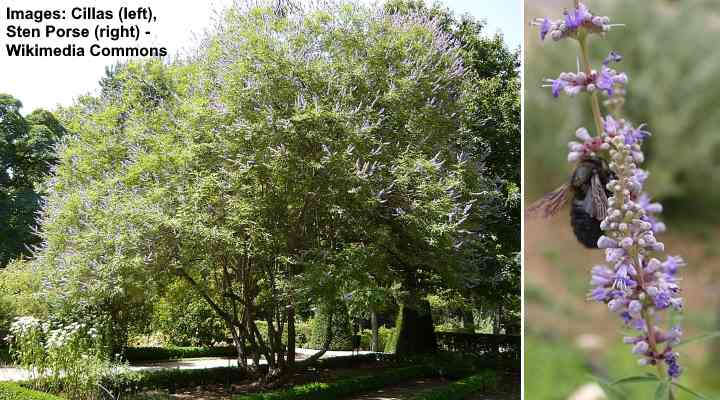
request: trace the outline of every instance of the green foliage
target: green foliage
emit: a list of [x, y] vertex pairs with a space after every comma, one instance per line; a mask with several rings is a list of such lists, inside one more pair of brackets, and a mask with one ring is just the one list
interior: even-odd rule
[[[384, 349], [388, 348], [391, 341], [394, 330], [394, 328], [388, 328], [384, 326], [380, 326], [378, 330], [379, 342], [378, 351], [387, 351]], [[372, 333], [371, 329], [365, 329], [360, 332], [361, 336], [361, 349], [369, 351], [371, 349]]]
[[526, 335], [524, 344], [525, 352], [524, 356], [525, 370], [525, 387], [527, 393], [533, 393], [538, 400], [548, 400], [560, 398], [566, 398], [579, 386], [592, 380], [589, 376], [591, 372], [588, 364], [580, 352], [570, 348], [567, 344], [540, 340], [537, 336]]
[[452, 383], [446, 386], [431, 390], [417, 395], [411, 398], [411, 400], [462, 400], [475, 393], [482, 391], [488, 391], [495, 390], [498, 384], [497, 372], [493, 371], [487, 370]]
[[[622, 49], [623, 60], [616, 68], [629, 76], [629, 91], [624, 114], [636, 123], [646, 123], [653, 136], [647, 143], [645, 168], [650, 171], [648, 191], [663, 201], [667, 212], [699, 217], [704, 220], [720, 218], [716, 205], [720, 197], [720, 138], [716, 133], [720, 118], [716, 110], [720, 93], [716, 77], [720, 71], [720, 58], [714, 50], [714, 44], [720, 36], [720, 31], [705, 29], [717, 16], [700, 2], [667, 2], [663, 1], [635, 2], [612, 1], [590, 4], [600, 15], [615, 15], [625, 25], [592, 44], [591, 60], [597, 67], [610, 50]], [[556, 78], [558, 70], [576, 71], [575, 59], [565, 55], [577, 53], [577, 44], [571, 41], [541, 45], [534, 31], [528, 41], [526, 75], [526, 143], [524, 156], [527, 168], [528, 193], [538, 196], [553, 189], [566, 181], [571, 171], [566, 159], [566, 143], [574, 137], [575, 129], [592, 120], [586, 103], [567, 98], [552, 99], [548, 88], [540, 88], [542, 78]], [[676, 30], [677, 21], [687, 21], [686, 29]]]
[[51, 166], [55, 162], [54, 145], [66, 131], [50, 112], [42, 110], [35, 110], [25, 118], [19, 113], [23, 103], [7, 94], [0, 93], [0, 235], [3, 239], [0, 243], [0, 268], [4, 267], [10, 260], [23, 255], [29, 255], [28, 246], [37, 245], [38, 239], [32, 234], [35, 223], [35, 213], [40, 209], [40, 197], [44, 192], [42, 183]]
[[396, 347], [396, 327], [390, 328], [380, 327], [378, 332], [383, 332], [382, 335], [386, 338], [385, 345], [379, 348], [383, 349], [383, 352], [388, 353], [394, 354]]
[[[473, 390], [490, 388], [494, 385], [495, 373], [491, 371], [478, 372], [479, 360], [473, 357], [446, 353], [439, 353], [434, 355], [416, 356], [407, 358], [399, 361], [404, 367], [377, 372], [372, 375], [343, 379], [330, 383], [313, 383], [305, 385], [296, 386], [288, 390], [234, 397], [235, 400], [279, 400], [302, 399], [314, 400], [335, 399], [359, 393], [378, 389], [391, 385], [398, 384], [411, 379], [436, 376], [441, 376], [450, 379], [457, 379], [476, 374], [475, 378], [451, 389], [450, 393], [461, 393], [464, 389], [469, 394]], [[365, 356], [342, 357], [323, 360], [322, 367], [347, 367], [347, 363], [358, 362], [365, 362], [376, 359], [377, 355], [363, 355]], [[386, 361], [398, 360], [393, 356], [383, 356]]]
[[0, 400], [61, 400], [61, 398], [47, 393], [32, 390], [16, 384], [8, 382], [0, 382]]
[[317, 364], [318, 368], [331, 369], [347, 369], [356, 368], [360, 365], [366, 365], [369, 363], [376, 363], [380, 366], [382, 365], [395, 364], [402, 365], [402, 362], [397, 359], [394, 355], [390, 354], [355, 354], [357, 355], [332, 357], [320, 359]]
[[134, 393], [146, 390], [163, 389], [172, 389], [205, 385], [226, 384], [243, 381], [248, 378], [246, 372], [236, 367], [220, 367], [204, 369], [168, 369], [153, 371], [144, 371], [136, 372], [127, 370], [108, 378], [103, 382], [103, 386], [113, 393], [125, 393], [130, 392]]
[[129, 347], [125, 349], [124, 355], [124, 359], [131, 363], [137, 363], [153, 361], [171, 360], [187, 358], [210, 357], [233, 357], [237, 356], [237, 351], [235, 347], [231, 346], [223, 347]]
[[7, 347], [3, 344], [4, 345], [0, 345], [0, 366], [7, 365], [12, 363], [12, 360], [10, 354], [9, 347]]
[[30, 370], [32, 387], [44, 391], [61, 392], [73, 399], [84, 400], [94, 400], [99, 398], [100, 382], [112, 373], [112, 365], [107, 359], [97, 329], [78, 323], [56, 326], [49, 322], [42, 323], [33, 317], [20, 317], [11, 327], [11, 356], [18, 366]]
[[479, 219], [486, 212], [480, 205], [497, 199], [477, 160], [457, 158], [469, 136], [457, 114], [462, 112], [466, 87], [460, 49], [431, 21], [411, 15], [393, 17], [363, 5], [347, 5], [298, 12], [297, 18], [282, 18], [266, 7], [232, 8], [193, 59], [168, 65], [157, 62], [130, 63], [110, 71], [100, 98], [88, 97], [60, 113], [72, 135], [59, 152], [60, 164], [49, 192], [42, 233], [47, 242], [32, 266], [47, 275], [42, 291], [58, 313], [110, 316], [108, 323], [118, 344], [138, 315], [130, 307], [146, 310], [154, 289], [175, 273], [202, 295], [217, 315], [243, 335], [261, 342], [258, 332], [233, 320], [240, 306], [250, 319], [266, 321], [269, 338], [257, 346], [271, 360], [281, 351], [286, 312], [305, 312], [313, 305], [333, 305], [357, 287], [387, 286], [422, 267], [422, 278], [435, 281], [453, 276], [453, 264], [443, 261], [452, 250], [467, 202], [477, 202], [470, 212]]
[[307, 345], [312, 349], [322, 349], [325, 342], [328, 329], [328, 324], [332, 324], [332, 340], [330, 346], [330, 350], [352, 350], [352, 330], [349, 318], [348, 313], [341, 309], [331, 315], [328, 312], [318, 311], [315, 316], [310, 322], [311, 332]]
[[161, 333], [168, 340], [168, 344], [175, 346], [208, 346], [216, 342], [224, 341], [230, 336], [223, 321], [197, 292], [184, 281], [177, 279], [164, 288], [164, 293], [153, 304], [153, 313], [150, 325], [152, 331]]
[[237, 400], [290, 400], [294, 399], [315, 400], [333, 400], [338, 398], [385, 387], [415, 378], [432, 376], [436, 374], [435, 369], [429, 366], [413, 366], [385, 371], [373, 375], [343, 379], [330, 383], [313, 383], [297, 386], [284, 391], [237, 396], [232, 399]]
[[[517, 55], [506, 50], [499, 37], [485, 41], [480, 34], [482, 23], [468, 19], [457, 20], [441, 9], [398, 10], [397, 14], [355, 3], [274, 12], [269, 2], [235, 4], [192, 56], [166, 65], [158, 61], [135, 61], [108, 68], [99, 97], [85, 96], [72, 107], [60, 110], [60, 119], [71, 133], [58, 149], [59, 166], [47, 184], [47, 204], [42, 214], [42, 246], [32, 261], [18, 264], [14, 270], [29, 279], [19, 295], [32, 296], [39, 309], [61, 321], [96, 321], [117, 353], [126, 345], [129, 333], [143, 333], [153, 311], [160, 331], [177, 331], [177, 343], [213, 337], [228, 326], [240, 346], [264, 356], [272, 369], [281, 368], [288, 320], [309, 316], [313, 307], [336, 307], [349, 302], [373, 308], [395, 294], [402, 298], [409, 291], [429, 292], [444, 286], [458, 286], [464, 294], [482, 292], [476, 289], [514, 278], [519, 200], [517, 173]], [[164, 293], [162, 288], [179, 279], [185, 284]], [[518, 297], [513, 285], [506, 294], [487, 298]], [[179, 306], [187, 298], [190, 312], [182, 313]], [[470, 243], [458, 251], [461, 240]], [[182, 296], [187, 288], [195, 296]]]

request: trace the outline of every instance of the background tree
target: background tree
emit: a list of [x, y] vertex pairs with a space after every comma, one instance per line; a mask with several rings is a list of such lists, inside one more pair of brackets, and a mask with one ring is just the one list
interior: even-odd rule
[[38, 238], [34, 236], [35, 214], [40, 209], [40, 197], [43, 193], [43, 181], [55, 160], [54, 151], [55, 144], [64, 133], [64, 129], [52, 114], [43, 110], [35, 110], [25, 118], [21, 113], [22, 102], [7, 94], [0, 94], [0, 235], [3, 239], [0, 243], [0, 268], [4, 267], [10, 260], [19, 256], [29, 254], [29, 248], [38, 243]]
[[466, 15], [457, 17], [448, 9], [439, 5], [427, 6], [424, 1], [394, 0], [386, 3], [385, 8], [389, 12], [402, 14], [418, 13], [434, 20], [438, 26], [459, 44], [465, 70], [466, 93], [462, 111], [463, 129], [456, 139], [456, 146], [468, 152], [468, 156], [491, 182], [482, 189], [492, 193], [482, 205], [482, 212], [471, 213], [463, 229], [474, 234], [465, 237], [463, 249], [455, 253], [454, 279], [444, 282], [461, 291], [465, 298], [477, 304], [502, 310], [498, 315], [507, 315], [506, 322], [519, 321], [520, 301], [520, 203], [520, 112], [519, 49], [511, 50], [507, 48], [501, 35], [486, 38], [483, 34], [485, 23]]

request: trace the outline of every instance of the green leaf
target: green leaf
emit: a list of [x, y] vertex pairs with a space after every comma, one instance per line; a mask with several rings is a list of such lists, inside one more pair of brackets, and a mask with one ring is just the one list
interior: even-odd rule
[[605, 379], [591, 374], [590, 373], [589, 377], [597, 382], [600, 386], [605, 392], [610, 400], [627, 400], [627, 394], [618, 387], [612, 386], [612, 383]]
[[672, 381], [672, 385], [684, 391], [698, 399], [705, 400], [709, 400], [704, 396], [682, 385]]
[[659, 381], [658, 377], [649, 373], [648, 375], [637, 376], [633, 376], [619, 379], [611, 383], [613, 385], [617, 385], [637, 383], [642, 383], [655, 382]]
[[714, 332], [713, 332], [701, 335], [684, 340], [674, 346], [675, 348], [688, 344], [695, 342], [709, 340], [720, 337], [720, 331], [716, 331]]
[[668, 400], [669, 398], [670, 391], [669, 390], [670, 387], [668, 382], [666, 381], [662, 381], [664, 382], [661, 382], [657, 389], [655, 393], [655, 400]]

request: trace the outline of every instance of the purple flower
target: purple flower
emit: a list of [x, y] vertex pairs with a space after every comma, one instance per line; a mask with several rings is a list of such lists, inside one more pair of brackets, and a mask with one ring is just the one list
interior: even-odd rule
[[580, 3], [574, 10], [565, 10], [562, 19], [552, 20], [547, 17], [541, 18], [535, 18], [531, 23], [531, 25], [540, 27], [540, 39], [543, 40], [549, 35], [555, 41], [570, 37], [576, 37], [576, 33], [581, 29], [589, 33], [601, 34], [606, 32], [611, 28], [610, 22], [608, 17], [593, 15], [584, 4]]
[[664, 309], [668, 308], [670, 305], [670, 299], [671, 299], [669, 294], [665, 292], [659, 292], [654, 296], [653, 300], [656, 308], [661, 310]]
[[613, 93], [613, 88], [614, 82], [612, 76], [607, 68], [603, 67], [601, 71], [596, 85], [600, 89], [606, 91], [611, 97]]
[[588, 11], [587, 7], [583, 4], [579, 3], [577, 7], [572, 11], [565, 11], [565, 24], [567, 28], [571, 30], [575, 30], [591, 19], [592, 15]]
[[544, 18], [540, 24], [540, 37], [543, 42], [545, 38], [548, 33], [551, 29], [552, 25], [550, 21], [547, 17], [544, 17]]
[[622, 60], [622, 56], [618, 53], [614, 51], [611, 51], [608, 56], [604, 59], [603, 64], [603, 65], [607, 66], [611, 63], [614, 62], [616, 63], [621, 61]]
[[630, 144], [642, 141], [646, 139], [652, 135], [649, 131], [644, 130], [645, 124], [641, 124], [641, 125], [627, 133], [625, 137], [629, 136], [632, 137], [633, 142]]
[[662, 265], [666, 272], [671, 275], [675, 275], [679, 268], [686, 266], [686, 264], [682, 258], [678, 256], [668, 256], [666, 260]]
[[681, 375], [682, 370], [677, 361], [678, 357], [678, 353], [670, 351], [665, 354], [664, 360], [668, 367], [668, 374], [673, 378], [677, 378]]
[[605, 249], [616, 248], [618, 247], [618, 243], [617, 241], [606, 236], [601, 236], [598, 240], [597, 244], [598, 248]]
[[624, 249], [620, 248], [607, 248], [606, 251], [606, 261], [610, 263], [614, 263], [618, 261], [627, 256], [627, 252]]
[[639, 354], [643, 355], [647, 354], [649, 349], [649, 345], [647, 342], [643, 341], [638, 341], [633, 347], [632, 352], [635, 354]]
[[609, 298], [610, 296], [611, 291], [609, 289], [602, 287], [597, 287], [591, 291], [590, 296], [591, 299], [597, 302], [603, 302]]
[[557, 97], [559, 96], [561, 91], [565, 88], [566, 84], [565, 82], [560, 79], [557, 79], [552, 81], [552, 89], [551, 89], [553, 97]]

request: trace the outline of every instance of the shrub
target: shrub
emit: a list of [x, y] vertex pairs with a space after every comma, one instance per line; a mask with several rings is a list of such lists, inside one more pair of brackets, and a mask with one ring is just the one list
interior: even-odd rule
[[237, 352], [234, 346], [225, 346], [221, 347], [130, 347], [125, 350], [124, 357], [127, 361], [133, 363], [169, 360], [186, 358], [209, 357], [233, 357], [237, 356]]
[[99, 385], [103, 378], [110, 375], [112, 371], [111, 363], [107, 360], [105, 351], [101, 346], [101, 340], [97, 330], [80, 323], [56, 326], [46, 322], [44, 323], [32, 317], [19, 317], [11, 326], [11, 356], [19, 366], [33, 371], [30, 383], [33, 388], [55, 392], [62, 392], [70, 398], [77, 400], [97, 398], [100, 389]]
[[370, 376], [366, 376], [343, 379], [330, 383], [311, 383], [294, 387], [283, 391], [236, 396], [232, 400], [291, 400], [295, 399], [312, 400], [332, 400], [362, 392], [381, 388], [386, 386], [400, 383], [411, 379], [436, 375], [437, 371], [429, 365], [421, 365], [395, 369]]
[[167, 287], [164, 294], [153, 306], [153, 313], [152, 326], [153, 330], [163, 333], [168, 339], [170, 344], [176, 346], [206, 346], [214, 342], [222, 341], [229, 336], [223, 322], [215, 313], [206, 301], [184, 281], [176, 280]]
[[352, 368], [358, 365], [373, 362], [384, 363], [397, 361], [394, 355], [388, 354], [361, 354], [363, 355], [358, 355], [335, 357], [322, 359], [318, 360], [317, 364], [319, 368], [335, 369], [340, 368]]
[[[330, 346], [330, 350], [341, 350], [345, 351], [352, 350], [352, 332], [348, 315], [346, 309], [342, 308], [336, 312], [332, 319], [333, 327], [333, 338]], [[328, 317], [327, 313], [319, 311], [310, 322], [311, 336], [309, 337], [307, 346], [312, 349], [321, 349], [325, 341], [327, 331]]]
[[123, 371], [104, 381], [103, 386], [113, 393], [134, 392], [143, 390], [162, 389], [170, 389], [215, 384], [225, 384], [240, 381], [248, 378], [245, 372], [239, 368], [235, 367], [218, 367], [220, 368], [197, 369], [179, 370], [181, 369], [170, 369], [154, 371], [143, 371], [139, 372], [131, 371]]
[[[378, 332], [379, 340], [378, 347], [379, 351], [386, 352], [393, 352], [386, 349], [393, 347], [390, 344], [392, 336], [394, 332], [394, 328], [387, 328], [384, 326], [380, 326]], [[372, 331], [367, 329], [366, 329], [361, 332], [361, 349], [369, 351], [371, 347], [372, 335]]]
[[9, 349], [8, 347], [1, 347], [0, 345], [0, 366], [4, 365], [5, 364], [11, 364], [12, 362], [10, 354]]
[[32, 390], [16, 384], [8, 382], [0, 382], [0, 400], [62, 400], [61, 398], [47, 393]]
[[446, 386], [431, 390], [427, 392], [421, 393], [411, 398], [411, 400], [462, 400], [467, 398], [471, 394], [484, 390], [492, 390], [496, 388], [497, 384], [497, 376], [495, 372], [487, 370], [480, 373], [452, 383]]
[[395, 328], [391, 328], [379, 327], [379, 334], [384, 342], [384, 345], [380, 348], [383, 348], [385, 353], [395, 353], [395, 342], [392, 340], [395, 334]]

